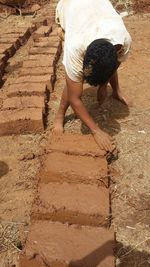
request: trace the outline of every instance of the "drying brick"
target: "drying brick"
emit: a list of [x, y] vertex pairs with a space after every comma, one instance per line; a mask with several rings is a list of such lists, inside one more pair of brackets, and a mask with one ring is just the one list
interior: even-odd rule
[[37, 133], [39, 133], [43, 131], [44, 130], [43, 119], [43, 112], [42, 108], [35, 109], [33, 108], [28, 109], [18, 110], [12, 110], [4, 111], [0, 111], [0, 136], [6, 135], [17, 134]]
[[22, 68], [20, 74], [20, 76], [24, 76], [29, 75], [37, 76], [41, 75], [50, 74], [54, 75], [54, 68], [52, 67], [37, 67], [33, 68]]
[[24, 96], [29, 96], [33, 95], [42, 96], [47, 96], [48, 94], [46, 85], [42, 83], [30, 83], [26, 82], [28, 83], [22, 83], [9, 85], [6, 89], [5, 87], [5, 92], [7, 93], [7, 97]]
[[27, 83], [27, 82], [32, 83], [43, 83], [47, 85], [47, 89], [50, 89], [48, 90], [53, 91], [55, 80], [55, 79], [52, 75], [46, 74], [47, 75], [35, 76], [22, 76], [16, 79], [15, 81], [13, 78], [11, 83], [13, 84], [14, 82], [14, 84]]
[[46, 47], [34, 47], [30, 49], [29, 52], [30, 55], [36, 55], [40, 54], [45, 55], [56, 55], [57, 53], [57, 51], [58, 49], [54, 47], [44, 48]]
[[20, 43], [19, 39], [17, 39], [14, 37], [4, 37], [6, 38], [3, 37], [1, 38], [0, 39], [0, 43], [3, 44], [3, 43], [6, 44], [12, 44], [16, 47], [14, 48], [17, 49], [20, 47]]
[[3, 37], [5, 39], [9, 38], [7, 39], [16, 38], [18, 41], [19, 39], [19, 42], [21, 45], [24, 44], [25, 40], [26, 42], [26, 39], [23, 34], [17, 33], [9, 33], [5, 34], [4, 32]]
[[41, 25], [43, 26], [39, 27], [37, 31], [35, 31], [33, 35], [33, 39], [36, 40], [36, 38], [38, 38], [42, 36], [49, 36], [49, 35], [52, 30], [52, 26], [50, 25], [51, 26], [47, 26]]
[[87, 267], [97, 266], [98, 267], [114, 267], [115, 265], [114, 252], [113, 254], [114, 244], [114, 233], [112, 230], [108, 230], [104, 228], [83, 226], [82, 227], [71, 225], [73, 226], [64, 225], [60, 223], [56, 223], [45, 221], [39, 221], [32, 224], [27, 240], [25, 251], [26, 257], [29, 261], [25, 265], [21, 264], [26, 261], [22, 258], [20, 267], [24, 267], [35, 266], [30, 264], [30, 259], [36, 258], [35, 255], [39, 255], [39, 260], [43, 258], [47, 266], [56, 267], [82, 266]]
[[24, 37], [26, 41], [30, 36], [31, 34], [31, 29], [28, 27], [18, 27], [13, 29], [11, 27], [10, 29], [8, 28], [5, 32], [5, 34], [18, 34]]
[[21, 110], [19, 109], [34, 108], [42, 108], [44, 111], [45, 107], [44, 98], [43, 96], [16, 96], [18, 97], [14, 97], [8, 98], [3, 101], [2, 110], [11, 110], [16, 109]]
[[23, 64], [23, 68], [27, 68], [42, 67], [46, 67], [55, 66], [55, 61], [56, 61], [53, 56], [49, 57], [45, 57], [45, 60], [42, 56], [41, 58], [36, 56], [33, 56], [29, 58], [30, 59], [24, 61]]
[[[62, 182], [74, 183], [95, 184], [101, 185], [107, 187], [108, 187], [108, 179], [107, 162], [105, 158], [95, 158], [88, 156], [76, 156], [63, 154], [59, 152], [54, 152], [49, 154], [48, 154], [46, 159], [45, 160], [44, 165], [39, 175], [42, 183], [57, 182], [64, 183]], [[66, 164], [63, 163], [66, 162]]]
[[39, 42], [46, 42], [51, 44], [51, 43], [55, 42], [60, 41], [59, 37], [57, 36], [51, 36], [51, 35], [47, 37], [41, 37], [37, 38], [37, 39], [34, 44], [34, 46], [38, 45]]
[[39, 186], [36, 199], [33, 208], [32, 214], [32, 218], [36, 219], [45, 219], [53, 221], [59, 221], [63, 223], [75, 224], [97, 226], [109, 226], [109, 190], [103, 187], [99, 187], [96, 185], [72, 184], [65, 183], [61, 184], [57, 183], [53, 183], [43, 184], [42, 182]]

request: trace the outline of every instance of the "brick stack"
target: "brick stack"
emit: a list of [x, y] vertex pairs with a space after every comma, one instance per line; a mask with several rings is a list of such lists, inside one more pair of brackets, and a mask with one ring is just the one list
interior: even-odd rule
[[35, 24], [34, 26], [30, 27], [21, 27], [18, 29], [9, 29], [2, 34], [2, 36], [0, 36], [0, 68], [1, 78], [4, 73], [7, 63], [8, 59], [14, 55], [21, 45], [22, 45], [28, 40], [32, 33], [36, 28]]
[[40, 28], [33, 33], [34, 44], [32, 48], [30, 48], [28, 57], [26, 58], [20, 71], [19, 77], [16, 79], [11, 79], [10, 84], [5, 90], [6, 95], [5, 100], [3, 97], [1, 106], [0, 117], [0, 121], [1, 125], [0, 130], [0, 135], [19, 134], [34, 133], [38, 133], [44, 130], [46, 118], [46, 108], [47, 102], [49, 98], [49, 93], [53, 90], [55, 81], [56, 79], [55, 68], [61, 52], [61, 43], [57, 36], [52, 31], [52, 25], [46, 26], [42, 25]]

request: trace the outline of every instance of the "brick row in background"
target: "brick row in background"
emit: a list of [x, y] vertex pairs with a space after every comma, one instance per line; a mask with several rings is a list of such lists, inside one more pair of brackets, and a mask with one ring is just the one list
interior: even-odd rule
[[53, 89], [56, 78], [56, 65], [60, 55], [61, 51], [61, 42], [57, 36], [56, 31], [52, 31], [52, 25], [46, 26], [42, 25], [39, 29], [34, 32], [33, 35], [34, 45], [30, 48], [28, 57], [24, 61], [20, 70], [19, 77], [15, 79], [9, 79], [9, 86], [5, 90], [5, 96], [1, 100], [0, 123], [1, 121], [0, 135], [21, 134], [34, 133], [38, 133], [44, 130], [46, 122], [46, 108], [50, 93]]
[[1, 77], [4, 73], [5, 69], [8, 59], [13, 56], [20, 47], [22, 45], [27, 41], [33, 32], [34, 31], [36, 30], [36, 25], [35, 25], [31, 27], [19, 27], [19, 29], [9, 29], [3, 33], [0, 37], [0, 67]]
[[10, 28], [5, 31], [0, 37], [0, 87], [2, 84], [2, 77], [5, 71], [5, 68], [10, 57], [12, 57], [20, 47], [26, 43], [34, 31], [38, 29], [41, 25], [47, 25], [48, 23], [47, 19], [41, 19], [36, 22], [36, 20], [31, 27], [26, 27]]

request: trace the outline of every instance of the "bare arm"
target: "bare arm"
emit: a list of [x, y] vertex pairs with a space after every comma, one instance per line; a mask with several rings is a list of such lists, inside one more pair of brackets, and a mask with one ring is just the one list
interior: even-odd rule
[[93, 120], [87, 111], [81, 100], [81, 98], [83, 90], [83, 83], [76, 82], [72, 81], [66, 74], [66, 79], [68, 91], [68, 96], [70, 104], [75, 112], [85, 124], [89, 127], [91, 131], [99, 129], [98, 127]]
[[81, 82], [75, 82], [70, 79], [66, 73], [66, 80], [68, 91], [68, 99], [70, 103], [70, 104], [75, 112], [80, 118], [90, 129], [96, 141], [101, 149], [105, 149], [107, 151], [112, 151], [114, 148], [112, 144], [112, 140], [111, 137], [100, 129], [99, 128], [94, 121], [87, 111], [81, 100], [81, 98], [83, 90], [83, 83]]

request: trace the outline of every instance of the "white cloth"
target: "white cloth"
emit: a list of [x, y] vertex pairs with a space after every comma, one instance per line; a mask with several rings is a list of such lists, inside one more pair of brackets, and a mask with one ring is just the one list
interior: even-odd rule
[[70, 79], [77, 82], [81, 81], [83, 78], [83, 60], [85, 52], [89, 44], [95, 40], [100, 38], [104, 38], [111, 42], [114, 45], [121, 44], [122, 48], [118, 58], [119, 62], [125, 61], [131, 44], [131, 38], [125, 27], [125, 26], [121, 17], [115, 10], [109, 0], [60, 0], [57, 6], [56, 11], [56, 22], [64, 29], [65, 33], [64, 53], [63, 62], [66, 71]]

